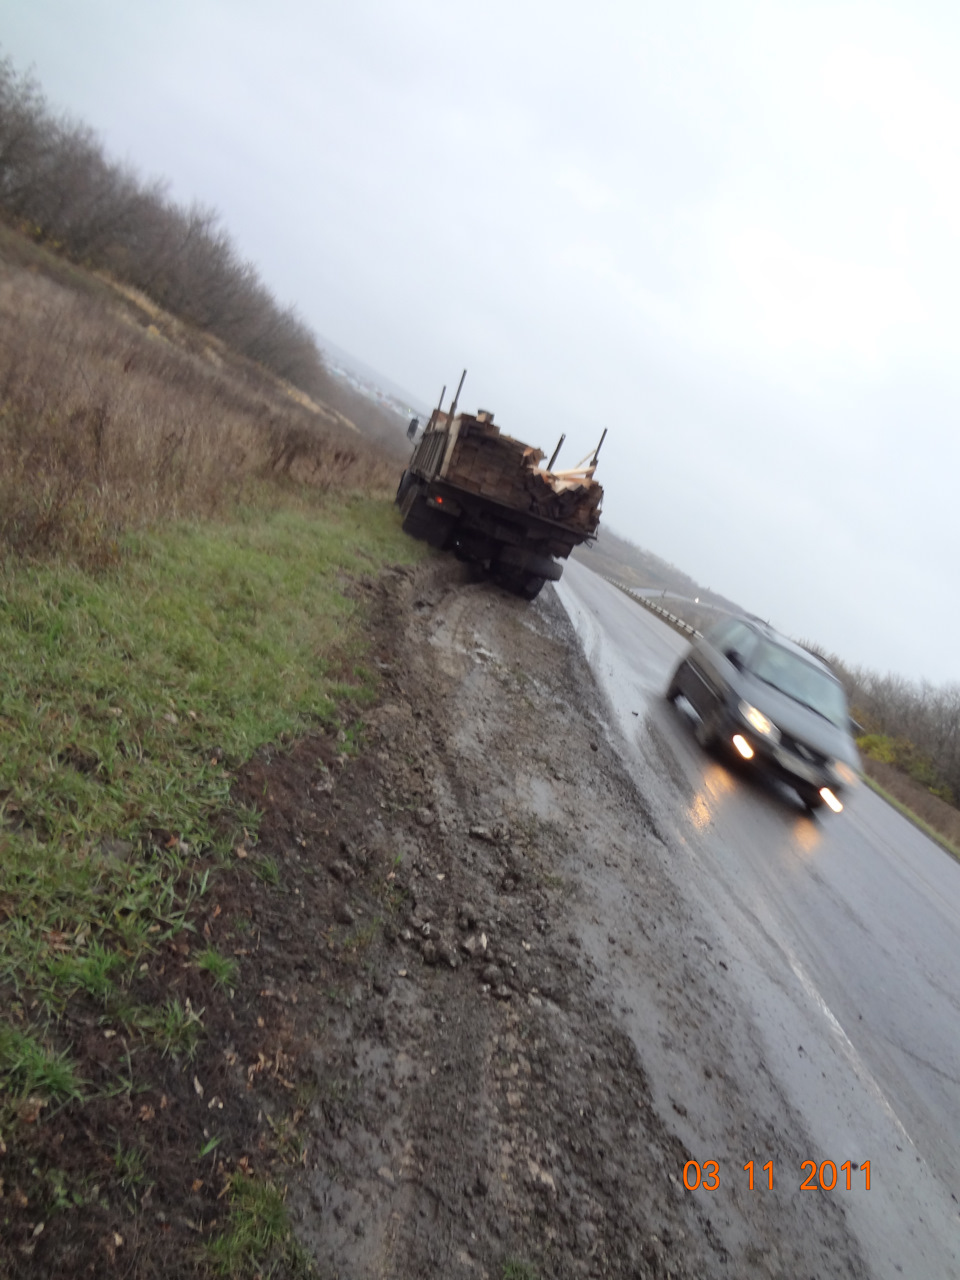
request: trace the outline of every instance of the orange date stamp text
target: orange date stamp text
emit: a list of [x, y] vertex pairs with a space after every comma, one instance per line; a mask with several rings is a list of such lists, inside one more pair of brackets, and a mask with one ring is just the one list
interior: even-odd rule
[[[839, 1165], [828, 1159], [818, 1164], [813, 1160], [802, 1161], [798, 1189], [802, 1191], [871, 1189], [871, 1168], [869, 1160], [858, 1162], [847, 1160]], [[710, 1159], [702, 1163], [691, 1159], [684, 1165], [682, 1178], [684, 1187], [688, 1190], [717, 1191], [721, 1185], [719, 1161]], [[751, 1190], [774, 1190], [774, 1161], [770, 1160], [760, 1166], [751, 1160], [741, 1167], [747, 1178], [747, 1189]]]

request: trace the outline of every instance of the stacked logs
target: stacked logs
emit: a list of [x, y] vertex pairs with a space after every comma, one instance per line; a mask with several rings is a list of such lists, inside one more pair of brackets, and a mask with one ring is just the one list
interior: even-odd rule
[[603, 489], [593, 478], [594, 466], [550, 473], [539, 466], [545, 456], [543, 452], [501, 433], [485, 413], [475, 416], [463, 414], [458, 421], [456, 439], [450, 456], [443, 470], [443, 476], [451, 483], [515, 509], [573, 527], [589, 535], [595, 531], [599, 523]]

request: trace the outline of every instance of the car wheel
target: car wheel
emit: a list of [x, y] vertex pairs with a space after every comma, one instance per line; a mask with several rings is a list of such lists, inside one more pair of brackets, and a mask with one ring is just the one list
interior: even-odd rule
[[807, 811], [813, 813], [822, 808], [824, 804], [823, 798], [818, 791], [812, 788], [798, 788], [798, 794]]
[[708, 752], [715, 750], [719, 742], [719, 713], [715, 710], [706, 714], [698, 721], [695, 732], [696, 739], [701, 747]]
[[680, 680], [681, 674], [685, 669], [687, 665], [684, 660], [676, 669], [669, 683], [664, 695], [667, 701], [673, 703], [681, 695], [682, 691]]

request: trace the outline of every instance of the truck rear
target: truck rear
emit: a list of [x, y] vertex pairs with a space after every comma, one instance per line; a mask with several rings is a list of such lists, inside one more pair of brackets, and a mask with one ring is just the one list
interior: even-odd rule
[[576, 545], [595, 537], [599, 523], [603, 489], [593, 478], [599, 445], [588, 464], [564, 472], [541, 468], [545, 453], [500, 432], [490, 412], [456, 414], [456, 398], [449, 414], [435, 408], [401, 479], [397, 495], [404, 530], [436, 547], [451, 550], [460, 557], [482, 564], [505, 587], [532, 600], [546, 581], [560, 579], [562, 564]]

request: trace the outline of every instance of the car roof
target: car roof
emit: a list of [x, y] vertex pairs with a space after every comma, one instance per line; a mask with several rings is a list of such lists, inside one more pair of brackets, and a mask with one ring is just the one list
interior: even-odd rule
[[747, 616], [742, 616], [737, 619], [746, 624], [764, 638], [784, 649], [795, 654], [837, 680], [836, 674], [832, 669], [829, 664], [808, 649], [778, 632], [767, 623], [758, 618]]

